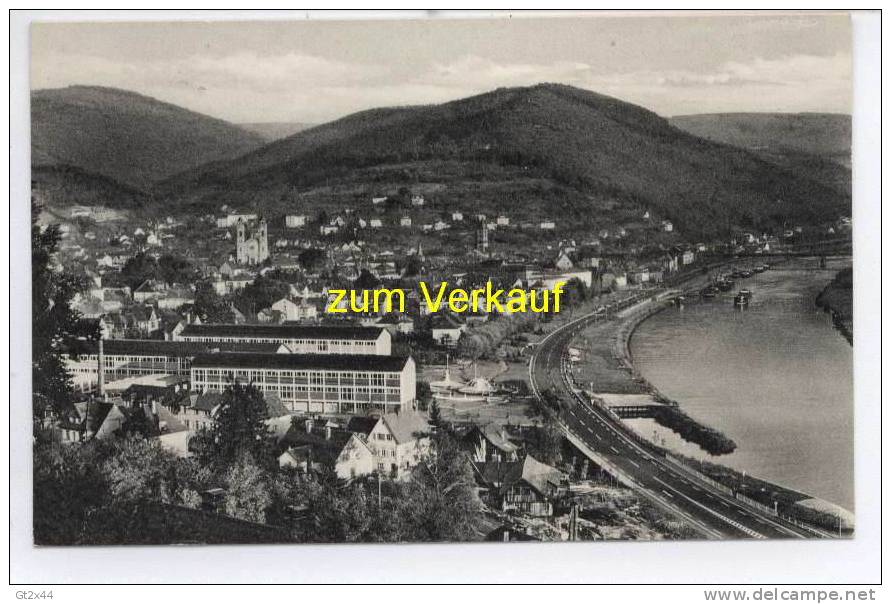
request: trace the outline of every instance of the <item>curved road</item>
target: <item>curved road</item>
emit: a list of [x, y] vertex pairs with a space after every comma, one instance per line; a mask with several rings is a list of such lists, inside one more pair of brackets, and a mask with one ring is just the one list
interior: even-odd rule
[[[613, 414], [590, 403], [572, 383], [567, 348], [574, 338], [591, 322], [614, 320], [602, 315], [587, 315], [568, 323], [547, 336], [535, 350], [530, 361], [530, 380], [535, 394], [540, 398], [543, 391], [551, 390], [569, 405], [560, 419], [568, 439], [596, 463], [664, 509], [685, 520], [708, 538], [803, 538], [829, 535], [819, 531], [802, 528], [744, 504], [664, 457], [658, 449], [640, 440]], [[627, 300], [622, 307], [632, 304]]]

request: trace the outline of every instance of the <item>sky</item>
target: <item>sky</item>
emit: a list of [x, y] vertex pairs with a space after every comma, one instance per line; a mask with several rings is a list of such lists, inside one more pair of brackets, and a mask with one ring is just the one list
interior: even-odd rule
[[644, 106], [664, 116], [724, 112], [851, 112], [852, 53], [850, 18], [846, 15], [818, 13], [627, 15], [562, 13], [556, 16], [522, 15], [470, 19], [436, 15], [426, 19], [298, 20], [299, 15], [252, 21], [174, 22], [37, 23], [31, 29], [31, 89], [54, 88], [76, 84], [109, 86], [127, 89], [233, 122], [324, 122], [371, 107], [441, 103], [502, 87], [557, 82], [592, 90]]

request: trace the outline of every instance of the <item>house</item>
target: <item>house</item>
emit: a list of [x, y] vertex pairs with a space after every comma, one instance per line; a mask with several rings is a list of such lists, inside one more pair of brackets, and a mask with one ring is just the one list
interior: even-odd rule
[[143, 303], [157, 299], [164, 290], [165, 289], [163, 285], [153, 280], [146, 280], [133, 291], [133, 298], [135, 302]]
[[466, 329], [466, 324], [447, 314], [439, 314], [431, 323], [432, 338], [437, 344], [450, 347], [456, 346], [459, 339]]
[[565, 252], [561, 252], [555, 262], [555, 268], [562, 270], [568, 270], [574, 267], [573, 263], [569, 257]]
[[663, 220], [661, 224], [663, 232], [673, 232], [674, 227], [672, 222], [668, 220]]
[[143, 335], [148, 335], [160, 329], [160, 320], [155, 309], [151, 306], [136, 305], [131, 309], [129, 313], [132, 318], [132, 326]]
[[161, 296], [157, 298], [157, 304], [160, 309], [175, 309], [187, 304], [194, 304], [195, 300], [195, 295], [190, 288], [179, 286], [167, 288]]
[[372, 197], [371, 201], [373, 206], [374, 205], [379, 205], [387, 201], [387, 197]]
[[429, 452], [430, 440], [429, 435], [430, 427], [426, 417], [419, 412], [411, 411], [404, 411], [400, 413], [391, 413], [381, 416], [367, 435], [366, 442], [373, 453], [376, 465], [376, 471], [384, 473], [395, 479], [405, 480], [414, 467], [423, 460]]
[[496, 224], [499, 226], [509, 226], [510, 222], [510, 219], [506, 216], [501, 215], [496, 218]]
[[400, 218], [400, 222], [399, 223], [401, 227], [411, 227], [412, 223], [412, 219], [408, 216], [404, 216]]
[[464, 217], [462, 212], [459, 212], [455, 211], [457, 212], [452, 212], [451, 219], [454, 222], [459, 222], [463, 221]]
[[445, 230], [449, 228], [448, 224], [441, 220], [437, 220], [434, 224], [434, 231], [441, 231]]
[[472, 462], [478, 482], [486, 491], [480, 495], [491, 506], [506, 512], [512, 512], [534, 516], [551, 516], [554, 512], [554, 502], [568, 492], [568, 478], [564, 473], [535, 459], [529, 454], [521, 461], [493, 462]]
[[542, 221], [539, 225], [540, 230], [554, 230], [555, 228], [555, 222], [551, 221]]
[[411, 197], [411, 205], [414, 207], [423, 207], [425, 204], [425, 198], [420, 195], [416, 195]]
[[375, 218], [369, 220], [369, 227], [371, 228], [378, 229], [383, 227], [381, 219]]
[[328, 422], [317, 421], [309, 418], [303, 420], [293, 421], [291, 427], [281, 441], [286, 448], [278, 459], [279, 467], [296, 467], [304, 473], [316, 473], [333, 472], [338, 478], [347, 480], [372, 474], [376, 469], [374, 454], [365, 441], [354, 433]]
[[322, 225], [320, 228], [320, 234], [325, 235], [329, 235], [334, 234], [338, 232], [339, 228], [337, 225]]
[[287, 215], [285, 220], [287, 228], [300, 228], [306, 225], [306, 215]]
[[285, 321], [303, 321], [317, 318], [318, 311], [315, 305], [309, 303], [302, 299], [298, 301], [290, 298], [283, 298], [272, 304], [271, 309], [279, 312]]
[[695, 253], [691, 250], [685, 250], [682, 255], [682, 263], [684, 266], [692, 264], [695, 260]]
[[92, 401], [88, 402], [76, 403], [67, 416], [62, 418], [58, 425], [61, 435], [62, 442], [81, 442], [91, 439], [105, 440], [114, 436], [127, 420], [127, 416], [121, 407], [112, 403]]
[[519, 447], [510, 441], [504, 428], [494, 424], [488, 424], [484, 426], [474, 425], [461, 439], [461, 445], [472, 461], [481, 463], [490, 462], [514, 462], [518, 460]]
[[414, 332], [414, 323], [412, 319], [401, 313], [395, 313], [373, 320], [370, 326], [382, 327], [393, 335], [402, 334], [410, 334]]

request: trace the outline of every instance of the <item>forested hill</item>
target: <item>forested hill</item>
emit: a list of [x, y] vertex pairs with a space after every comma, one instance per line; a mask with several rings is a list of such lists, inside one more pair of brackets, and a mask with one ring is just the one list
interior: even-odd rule
[[[369, 110], [295, 134], [237, 158], [187, 170], [163, 183], [158, 192], [182, 203], [217, 204], [231, 202], [262, 204], [300, 191], [350, 189], [380, 190], [412, 183], [437, 183], [443, 193], [457, 200], [473, 198], [480, 210], [503, 202], [509, 183], [526, 180], [542, 191], [559, 188], [564, 202], [560, 209], [568, 217], [581, 217], [604, 208], [647, 207], [676, 222], [681, 229], [705, 235], [733, 224], [767, 228], [784, 222], [819, 223], [850, 212], [850, 194], [826, 183], [780, 166], [749, 150], [700, 138], [677, 128], [651, 111], [610, 97], [564, 85], [547, 84], [529, 87], [504, 89], [440, 105]], [[527, 195], [511, 189], [510, 204], [517, 213], [542, 214], [541, 196], [532, 189]]]
[[87, 174], [118, 183], [125, 188], [134, 188], [146, 191], [157, 181], [178, 172], [212, 161], [234, 158], [258, 147], [265, 142], [260, 136], [230, 123], [132, 92], [111, 88], [88, 86], [73, 86], [65, 88], [36, 90], [31, 92], [32, 166], [39, 172], [57, 174], [72, 169], [79, 175]]

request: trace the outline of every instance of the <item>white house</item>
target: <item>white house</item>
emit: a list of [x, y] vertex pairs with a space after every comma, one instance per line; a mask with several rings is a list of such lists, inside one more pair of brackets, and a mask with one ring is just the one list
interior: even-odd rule
[[466, 330], [467, 326], [463, 323], [448, 315], [440, 315], [432, 322], [431, 329], [432, 338], [438, 345], [455, 346], [460, 338], [461, 334]]
[[539, 226], [540, 230], [554, 230], [555, 228], [555, 223], [552, 221], [542, 221]]
[[673, 232], [673, 224], [672, 222], [668, 220], [664, 220], [663, 222], [662, 220], [662, 230], [665, 232]]
[[496, 224], [499, 226], [507, 226], [510, 224], [510, 220], [508, 216], [499, 215], [496, 220]]
[[695, 260], [695, 253], [691, 250], [685, 250], [682, 255], [682, 264], [687, 265], [692, 264]]
[[420, 195], [416, 195], [411, 197], [411, 205], [414, 207], [423, 207], [425, 204], [425, 198]]
[[299, 228], [305, 226], [306, 222], [306, 215], [286, 215], [286, 227], [291, 228]]
[[555, 268], [562, 270], [568, 270], [573, 268], [573, 263], [565, 252], [561, 252], [556, 261], [555, 262]]
[[367, 435], [367, 443], [374, 456], [377, 471], [384, 473], [393, 478], [403, 480], [408, 477], [412, 469], [420, 463], [429, 453], [430, 441], [429, 435], [430, 427], [426, 417], [418, 412], [405, 411], [398, 414], [392, 413], [382, 416]]
[[369, 221], [369, 224], [370, 228], [382, 228], [382, 222], [380, 219], [374, 218]]
[[461, 212], [453, 212], [451, 216], [452, 221], [455, 222], [459, 222], [463, 221], [463, 213]]
[[400, 218], [400, 223], [399, 223], [401, 227], [411, 227], [412, 223], [412, 221], [411, 217], [405, 216], [404, 216]]
[[372, 205], [378, 205], [384, 203], [387, 199], [387, 197], [372, 197]]
[[304, 300], [299, 301], [295, 301], [289, 298], [282, 298], [271, 305], [272, 310], [280, 312], [286, 321], [298, 321], [312, 319], [316, 318], [318, 313], [316, 306], [308, 303]]

